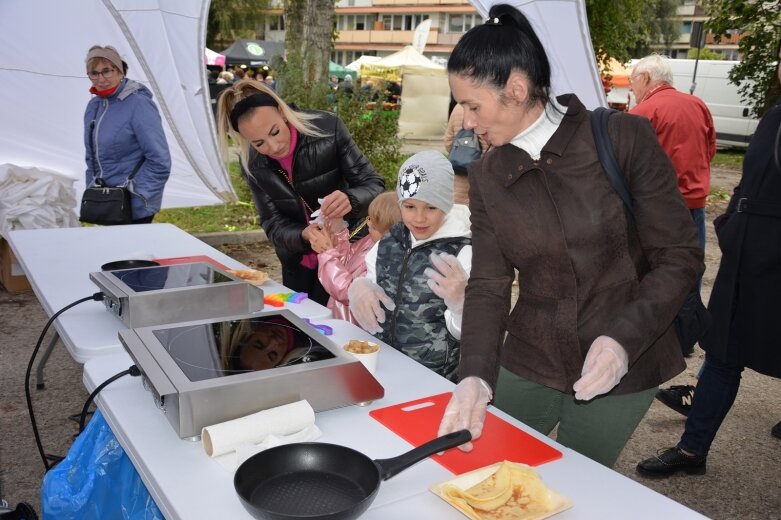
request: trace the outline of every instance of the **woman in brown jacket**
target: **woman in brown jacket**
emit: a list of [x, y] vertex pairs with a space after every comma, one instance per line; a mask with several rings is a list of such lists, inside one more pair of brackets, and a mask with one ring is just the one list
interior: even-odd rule
[[[621, 113], [610, 118], [609, 134], [634, 200], [634, 216], [626, 212], [600, 164], [590, 123], [590, 113], [573, 94], [554, 98], [550, 91], [550, 68], [544, 49], [526, 18], [512, 6], [492, 6], [487, 23], [472, 29], [459, 40], [447, 64], [453, 97], [465, 108], [464, 127], [473, 129], [494, 148], [469, 166], [474, 263], [467, 287], [463, 318], [460, 379], [440, 426], [440, 433], [468, 427], [477, 439], [493, 389], [495, 405], [546, 435], [558, 424], [557, 441], [605, 465], [611, 466], [655, 397], [656, 387], [686, 368], [672, 322], [703, 265], [694, 225], [677, 187], [675, 172], [647, 120]], [[510, 298], [514, 269], [519, 271], [519, 298], [510, 314]]]

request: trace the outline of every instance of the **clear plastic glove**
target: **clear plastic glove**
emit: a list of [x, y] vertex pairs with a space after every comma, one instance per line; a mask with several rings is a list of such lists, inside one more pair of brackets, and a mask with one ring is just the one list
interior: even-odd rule
[[429, 267], [424, 270], [424, 274], [430, 279], [426, 282], [436, 295], [444, 299], [445, 304], [450, 311], [460, 315], [463, 310], [465, 291], [468, 279], [468, 275], [455, 256], [447, 253], [431, 253], [430, 258], [433, 269]]
[[[438, 436], [464, 429], [470, 430], [473, 440], [478, 439], [482, 433], [487, 407], [492, 397], [492, 393], [488, 384], [477, 376], [471, 376], [465, 378], [458, 383], [453, 391], [453, 395], [446, 408], [438, 430]], [[473, 449], [472, 442], [468, 442], [458, 447], [462, 451], [468, 452]]]
[[368, 332], [374, 334], [381, 332], [383, 330], [378, 323], [384, 323], [385, 319], [385, 313], [383, 306], [390, 311], [395, 310], [395, 305], [393, 301], [384, 291], [381, 287], [367, 278], [357, 278], [350, 285], [348, 290], [349, 308], [359, 325]]
[[582, 377], [574, 383], [575, 398], [579, 400], [588, 401], [599, 395], [607, 393], [614, 388], [628, 371], [628, 356], [626, 351], [618, 342], [607, 336], [599, 336], [593, 342], [586, 356], [581, 373]]

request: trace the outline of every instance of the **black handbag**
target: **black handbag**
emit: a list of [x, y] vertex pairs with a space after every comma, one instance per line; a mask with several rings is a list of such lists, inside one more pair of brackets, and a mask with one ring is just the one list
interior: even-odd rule
[[[622, 171], [616, 159], [611, 141], [608, 135], [608, 119], [613, 111], [600, 107], [592, 112], [591, 123], [599, 159], [611, 185], [622, 200], [629, 213], [634, 217], [634, 209], [630, 191]], [[676, 331], [683, 355], [688, 355], [692, 353], [695, 344], [704, 336], [711, 324], [712, 318], [702, 301], [699, 289], [696, 282], [688, 294], [674, 321]]]
[[472, 162], [481, 158], [481, 152], [479, 139], [472, 129], [461, 129], [454, 138], [452, 146], [448, 158], [455, 169], [465, 169]]
[[[136, 165], [122, 186], [114, 187], [107, 186], [101, 177], [95, 177], [93, 186], [86, 188], [83, 194], [80, 207], [80, 222], [102, 225], [113, 225], [128, 224], [132, 222], [131, 193], [127, 186], [137, 173], [146, 158], [142, 157]], [[98, 169], [94, 149], [94, 120], [90, 128], [90, 136], [91, 154], [93, 166], [93, 172], [97, 175]]]

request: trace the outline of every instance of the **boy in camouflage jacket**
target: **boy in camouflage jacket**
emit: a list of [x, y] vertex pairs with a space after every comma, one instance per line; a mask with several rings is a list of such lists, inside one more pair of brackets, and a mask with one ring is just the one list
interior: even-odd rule
[[[412, 156], [402, 166], [398, 176], [397, 191], [403, 219], [366, 254], [367, 277], [355, 280], [349, 290], [350, 309], [360, 325], [386, 343], [439, 374], [455, 382], [459, 359], [459, 343], [464, 292], [471, 267], [471, 236], [468, 207], [453, 203], [454, 174], [450, 162], [438, 151], [425, 151]], [[386, 316], [383, 306], [391, 313]]]

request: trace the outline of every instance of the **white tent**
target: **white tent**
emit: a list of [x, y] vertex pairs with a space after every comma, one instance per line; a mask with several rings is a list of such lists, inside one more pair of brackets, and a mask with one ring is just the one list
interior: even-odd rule
[[588, 109], [606, 105], [606, 99], [590, 37], [587, 15], [584, 0], [469, 0], [483, 17], [487, 18], [490, 6], [500, 3], [510, 4], [519, 9], [529, 20], [546, 51], [551, 66], [552, 74], [551, 80], [553, 94], [575, 93]]
[[359, 72], [362, 65], [377, 62], [383, 58], [376, 56], [365, 55], [361, 55], [360, 57], [344, 67], [354, 71]]
[[435, 63], [421, 54], [410, 45], [407, 45], [401, 50], [372, 63], [364, 64], [361, 67], [361, 75], [375, 76], [393, 79], [401, 78], [406, 74], [433, 75], [446, 76], [446, 70], [444, 66]]
[[0, 163], [54, 170], [76, 180], [76, 189], [79, 196], [84, 187], [85, 151], [83, 141], [83, 113], [90, 96], [84, 59], [88, 48], [95, 44], [115, 46], [129, 66], [128, 76], [143, 83], [152, 90], [160, 111], [172, 157], [172, 174], [164, 192], [163, 207], [182, 207], [213, 204], [235, 200], [235, 194], [217, 152], [215, 127], [204, 66], [205, 31], [209, 0], [80, 0], [73, 2], [57, 2], [42, 0], [3, 0], [0, 4], [0, 81], [3, 87], [0, 102], [3, 123], [0, 127]]

